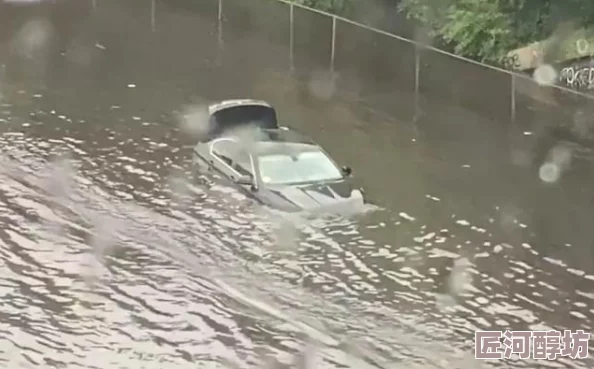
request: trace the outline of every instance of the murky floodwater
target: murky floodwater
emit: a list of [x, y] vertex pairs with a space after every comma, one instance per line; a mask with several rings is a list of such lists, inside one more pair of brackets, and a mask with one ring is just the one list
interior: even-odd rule
[[[487, 363], [474, 361], [473, 332], [480, 329], [591, 329], [594, 310], [590, 184], [580, 175], [552, 185], [542, 185], [534, 171], [512, 167], [506, 145], [481, 143], [478, 132], [444, 135], [428, 123], [424, 133], [336, 99], [319, 101], [303, 92], [316, 88], [313, 83], [297, 86], [293, 80], [248, 59], [249, 52], [267, 45], [245, 36], [226, 39], [224, 53], [219, 50], [215, 23], [206, 6], [192, 11], [174, 8], [157, 9], [157, 27], [151, 31], [152, 16], [146, 2], [131, 1], [124, 4], [100, 2], [95, 10], [88, 3], [26, 15], [31, 9], [0, 8], [2, 72], [0, 82], [1, 103], [0, 230], [0, 361], [4, 367], [122, 368], [279, 367], [292, 364], [313, 367], [394, 368], [479, 368]], [[301, 219], [270, 214], [230, 188], [193, 181], [189, 155], [194, 140], [178, 121], [185, 109], [210, 99], [249, 95], [273, 101], [286, 123], [314, 136], [340, 161], [350, 165], [379, 209], [355, 216]], [[586, 362], [559, 360], [555, 362], [512, 361], [492, 364], [504, 367], [588, 367]], [[77, 19], [66, 27], [63, 19]]]

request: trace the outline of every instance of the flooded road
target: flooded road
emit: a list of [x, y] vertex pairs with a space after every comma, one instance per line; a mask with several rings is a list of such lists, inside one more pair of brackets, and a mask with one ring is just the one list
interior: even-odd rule
[[[591, 362], [560, 359], [554, 362], [515, 360], [486, 363], [474, 360], [473, 338], [476, 330], [592, 329], [594, 270], [592, 259], [592, 187], [587, 166], [552, 185], [541, 183], [535, 171], [512, 165], [504, 128], [471, 128], [472, 121], [447, 128], [426, 121], [419, 130], [330, 95], [322, 100], [316, 83], [299, 84], [284, 71], [285, 56], [271, 41], [228, 29], [223, 45], [218, 37], [215, 6], [171, 1], [152, 12], [147, 1], [98, 1], [94, 9], [91, 2], [58, 2], [59, 8], [1, 8], [0, 149], [0, 270], [0, 361], [5, 368], [240, 368], [249, 367], [370, 368], [591, 367]], [[342, 164], [348, 164], [379, 209], [351, 217], [326, 217], [307, 220], [270, 214], [230, 188], [193, 181], [190, 152], [195, 139], [185, 128], [194, 124], [192, 111], [217, 98], [262, 97], [277, 106], [283, 122], [314, 137]]]

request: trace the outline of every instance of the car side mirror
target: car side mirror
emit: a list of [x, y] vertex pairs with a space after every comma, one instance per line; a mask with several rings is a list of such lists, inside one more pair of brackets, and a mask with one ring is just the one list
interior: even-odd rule
[[253, 181], [251, 176], [247, 175], [242, 175], [235, 179], [235, 181], [236, 183], [242, 185], [253, 185]]
[[352, 174], [352, 170], [351, 168], [347, 166], [344, 166], [340, 169], [342, 169], [342, 173], [346, 176], [348, 176]]

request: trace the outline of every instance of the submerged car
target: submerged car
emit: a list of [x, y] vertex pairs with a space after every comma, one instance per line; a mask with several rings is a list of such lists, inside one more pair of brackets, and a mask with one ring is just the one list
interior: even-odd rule
[[350, 167], [341, 167], [315, 142], [301, 133], [283, 126], [278, 126], [276, 110], [267, 102], [255, 100], [228, 100], [209, 106], [209, 125], [208, 134], [194, 147], [193, 160], [200, 173], [214, 172], [227, 181], [234, 184], [242, 191], [262, 204], [279, 210], [295, 212], [361, 206], [364, 202], [362, 190], [353, 187]]

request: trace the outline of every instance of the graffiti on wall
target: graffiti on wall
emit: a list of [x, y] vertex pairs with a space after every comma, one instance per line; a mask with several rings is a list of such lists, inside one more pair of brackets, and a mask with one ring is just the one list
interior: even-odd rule
[[[581, 60], [575, 64], [564, 67], [559, 74], [559, 81], [566, 86], [572, 88], [580, 90], [594, 90], [594, 64], [592, 61], [592, 57], [594, 54], [594, 47], [591, 47], [587, 39], [578, 39], [576, 42], [576, 50]], [[582, 60], [589, 56], [589, 60]]]
[[587, 89], [589, 90], [594, 89], [594, 66], [570, 66], [562, 69], [560, 75], [560, 80], [568, 87], [579, 89]]

